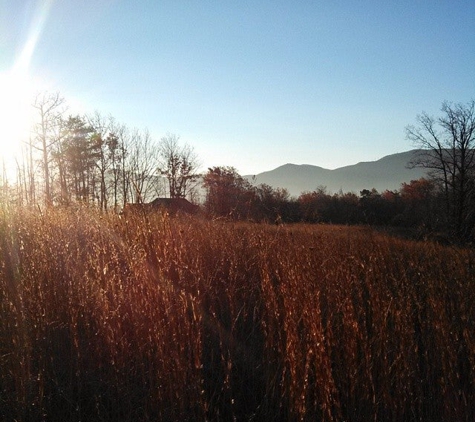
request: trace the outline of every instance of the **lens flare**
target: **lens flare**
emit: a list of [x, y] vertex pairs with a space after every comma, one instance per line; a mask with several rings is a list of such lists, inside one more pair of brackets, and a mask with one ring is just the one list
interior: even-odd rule
[[22, 143], [28, 141], [32, 124], [32, 103], [35, 92], [39, 91], [41, 87], [30, 75], [30, 63], [52, 7], [54, 0], [38, 1], [36, 5], [36, 9], [32, 19], [24, 45], [10, 69], [0, 73], [0, 159], [6, 167], [11, 168], [20, 151]]

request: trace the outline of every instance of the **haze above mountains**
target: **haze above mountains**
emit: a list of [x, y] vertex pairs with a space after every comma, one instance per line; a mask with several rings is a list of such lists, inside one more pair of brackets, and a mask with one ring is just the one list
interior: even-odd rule
[[328, 193], [351, 192], [359, 194], [361, 190], [374, 188], [380, 192], [387, 190], [399, 190], [402, 183], [418, 179], [427, 175], [427, 169], [417, 168], [409, 168], [409, 164], [420, 150], [413, 150], [386, 156], [376, 161], [362, 162], [332, 170], [312, 165], [306, 165], [286, 164], [275, 169], [252, 176], [244, 176], [254, 185], [267, 184], [275, 188], [286, 188], [292, 196], [296, 197], [305, 191], [313, 191], [321, 186], [325, 186]]

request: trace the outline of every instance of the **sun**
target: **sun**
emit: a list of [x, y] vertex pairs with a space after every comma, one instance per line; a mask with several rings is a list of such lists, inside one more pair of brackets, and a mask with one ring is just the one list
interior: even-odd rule
[[0, 158], [9, 165], [21, 149], [22, 144], [28, 141], [30, 134], [33, 114], [32, 110], [33, 88], [32, 83], [28, 76], [21, 72], [8, 71], [0, 73]]

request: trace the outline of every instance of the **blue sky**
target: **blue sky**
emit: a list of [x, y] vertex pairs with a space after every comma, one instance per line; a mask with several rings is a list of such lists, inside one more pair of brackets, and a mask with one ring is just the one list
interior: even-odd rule
[[287, 163], [310, 164], [331, 168], [372, 160], [413, 148], [403, 133], [405, 126], [415, 122], [416, 115], [423, 111], [437, 115], [444, 100], [464, 103], [475, 97], [475, 2], [454, 0], [410, 1], [275, 1], [177, 0], [172, 1], [68, 0], [0, 0], [0, 72], [5, 72], [20, 61], [29, 39], [36, 37], [25, 63], [29, 75], [39, 87], [61, 92], [72, 106], [87, 112], [98, 111], [132, 127], [147, 128], [157, 140], [168, 132], [180, 135], [182, 141], [193, 146], [205, 170], [208, 166], [227, 165], [236, 167], [241, 174], [256, 174]]

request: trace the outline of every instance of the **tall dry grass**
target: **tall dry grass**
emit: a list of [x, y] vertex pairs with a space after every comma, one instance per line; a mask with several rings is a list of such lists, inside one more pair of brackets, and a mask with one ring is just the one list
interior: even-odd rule
[[26, 421], [167, 421], [171, 420], [348, 421], [475, 421], [475, 300], [475, 252], [395, 239], [361, 228], [321, 226], [269, 226], [150, 215], [107, 216], [88, 210], [53, 210], [44, 215], [23, 209], [0, 209], [0, 419]]

